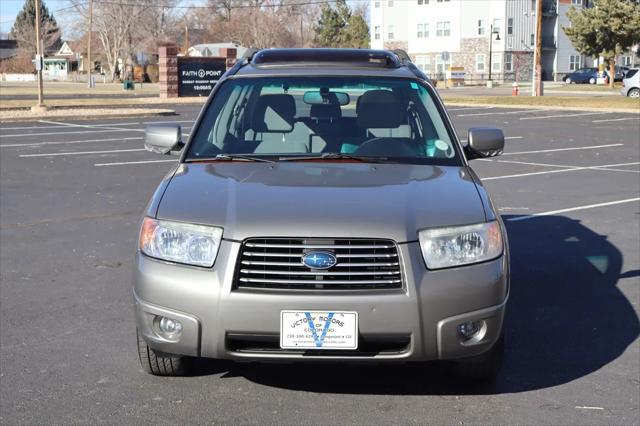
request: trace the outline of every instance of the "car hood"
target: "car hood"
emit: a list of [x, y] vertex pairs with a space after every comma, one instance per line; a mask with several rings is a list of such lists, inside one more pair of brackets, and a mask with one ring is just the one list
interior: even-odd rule
[[224, 239], [241, 240], [250, 237], [300, 237], [389, 238], [399, 242], [416, 241], [418, 229], [485, 222], [484, 209], [476, 187], [469, 173], [464, 167], [394, 164], [292, 162], [268, 163], [216, 162], [212, 163], [187, 163], [180, 165], [167, 187], [157, 210], [157, 218], [224, 227]]

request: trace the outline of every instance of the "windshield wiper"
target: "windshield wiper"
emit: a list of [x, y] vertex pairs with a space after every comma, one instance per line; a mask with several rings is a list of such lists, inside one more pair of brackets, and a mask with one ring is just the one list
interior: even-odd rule
[[260, 162], [275, 163], [275, 161], [265, 158], [249, 156], [238, 154], [218, 154], [214, 157], [210, 157], [196, 158], [186, 159], [190, 162], [205, 161], [210, 161], [214, 160], [219, 161], [229, 161], [240, 160], [245, 161]]
[[352, 159], [353, 160], [370, 163], [382, 163], [390, 160], [386, 157], [376, 156], [377, 157], [369, 156], [362, 156], [340, 153], [327, 152], [329, 153], [324, 153], [318, 156], [311, 156], [289, 157], [282, 157], [278, 159], [281, 161], [318, 160]]

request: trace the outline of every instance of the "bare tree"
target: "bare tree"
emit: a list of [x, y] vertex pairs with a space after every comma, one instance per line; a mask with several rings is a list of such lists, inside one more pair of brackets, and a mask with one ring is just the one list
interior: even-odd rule
[[[152, 0], [138, 0], [134, 2], [94, 2], [93, 9], [93, 30], [97, 35], [102, 45], [112, 81], [114, 80], [118, 72], [123, 73], [135, 60], [134, 54], [137, 48], [148, 42], [150, 38], [160, 41], [168, 35], [165, 31], [168, 17], [167, 10], [171, 10], [171, 2], [165, 2], [168, 8], [158, 8], [157, 3]], [[86, 19], [88, 12], [88, 2], [81, 0], [70, 0], [77, 12]], [[121, 61], [122, 67], [118, 69]]]

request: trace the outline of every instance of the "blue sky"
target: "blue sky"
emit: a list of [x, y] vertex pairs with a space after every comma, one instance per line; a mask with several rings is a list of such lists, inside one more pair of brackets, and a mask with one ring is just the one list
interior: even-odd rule
[[[9, 32], [17, 15], [23, 7], [25, 0], [0, 0], [0, 32]], [[55, 10], [69, 6], [68, 0], [42, 0], [44, 4], [48, 7], [50, 12], [54, 12], [54, 16], [58, 19], [58, 14], [55, 13]]]
[[[0, 32], [5, 34], [9, 32], [17, 15], [23, 7], [25, 0], [0, 0]], [[64, 39], [65, 16], [65, 12], [63, 11], [56, 13], [57, 10], [67, 8], [71, 5], [67, 0], [41, 0], [54, 15], [54, 16], [63, 30], [63, 37]], [[199, 4], [203, 4], [205, 0], [182, 0], [180, 3], [184, 5]], [[347, 0], [351, 7], [355, 7], [360, 2], [352, 0]]]

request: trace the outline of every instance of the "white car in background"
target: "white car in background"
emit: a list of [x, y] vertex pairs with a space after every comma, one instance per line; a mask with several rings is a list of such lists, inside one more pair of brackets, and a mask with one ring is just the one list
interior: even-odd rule
[[633, 69], [629, 69], [625, 75], [622, 81], [622, 85], [621, 94], [632, 98], [640, 98], [640, 69], [635, 68]]

